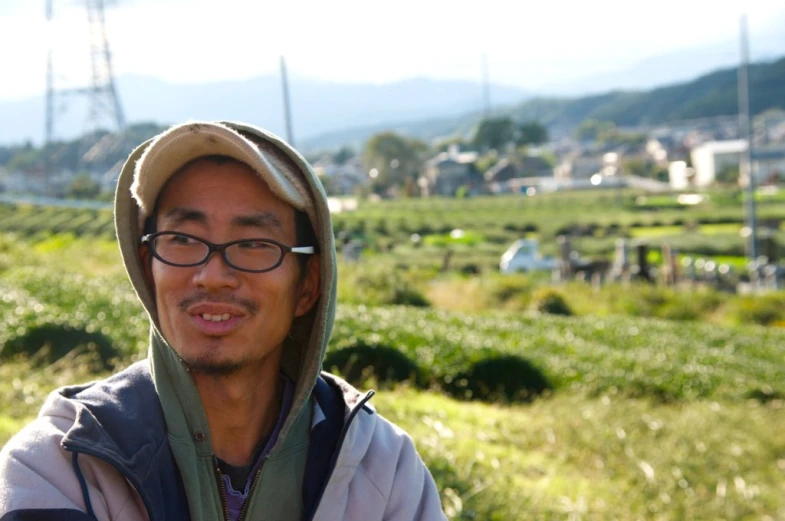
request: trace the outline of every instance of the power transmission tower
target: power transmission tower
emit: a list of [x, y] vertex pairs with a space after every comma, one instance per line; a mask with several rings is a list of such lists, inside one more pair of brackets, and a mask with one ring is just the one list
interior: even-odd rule
[[[96, 130], [106, 124], [119, 130], [125, 129], [125, 119], [115, 83], [111, 60], [111, 55], [105, 25], [105, 0], [84, 0], [87, 12], [91, 74], [88, 86], [63, 89], [56, 88], [54, 84], [54, 67], [53, 58], [54, 36], [50, 34], [47, 56], [46, 84], [45, 159], [45, 192], [50, 195], [50, 181], [54, 166], [51, 156], [56, 127], [55, 99], [62, 104], [71, 95], [86, 95], [88, 103], [88, 112], [85, 123], [86, 130]], [[53, 31], [53, 0], [46, 0], [46, 17], [49, 24], [49, 32]]]
[[88, 127], [97, 128], [105, 118], [114, 123], [119, 131], [125, 128], [125, 121], [115, 84], [111, 61], [111, 55], [105, 27], [104, 0], [85, 0], [88, 18], [88, 28], [90, 36], [90, 53], [92, 69], [91, 85], [88, 89], [89, 93], [89, 100]]

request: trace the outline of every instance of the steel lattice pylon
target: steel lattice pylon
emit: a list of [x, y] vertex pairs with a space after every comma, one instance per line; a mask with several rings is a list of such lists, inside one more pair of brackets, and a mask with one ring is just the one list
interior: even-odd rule
[[115, 124], [118, 130], [122, 130], [125, 126], [125, 121], [115, 84], [111, 62], [111, 55], [105, 28], [104, 5], [104, 0], [85, 0], [88, 18], [90, 38], [90, 55], [92, 67], [91, 85], [88, 89], [89, 97], [88, 127], [97, 128], [104, 118]]
[[[87, 13], [91, 70], [90, 82], [87, 86], [67, 89], [56, 89], [54, 83], [53, 50], [51, 40], [47, 55], [46, 88], [45, 154], [46, 160], [45, 172], [47, 193], [52, 169], [51, 150], [55, 137], [56, 120], [55, 113], [55, 100], [63, 100], [74, 94], [87, 96], [88, 112], [86, 119], [86, 130], [96, 130], [105, 125], [121, 130], [125, 129], [125, 119], [117, 91], [112, 67], [110, 50], [105, 25], [105, 0], [83, 0]], [[53, 19], [53, 0], [46, 0], [46, 18], [50, 23]]]

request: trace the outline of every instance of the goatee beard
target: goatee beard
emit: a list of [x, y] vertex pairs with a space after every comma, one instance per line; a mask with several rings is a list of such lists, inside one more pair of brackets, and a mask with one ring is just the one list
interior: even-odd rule
[[181, 357], [181, 361], [186, 368], [190, 373], [211, 376], [228, 376], [240, 370], [245, 365], [241, 362], [219, 362], [203, 359], [191, 360], [187, 360]]

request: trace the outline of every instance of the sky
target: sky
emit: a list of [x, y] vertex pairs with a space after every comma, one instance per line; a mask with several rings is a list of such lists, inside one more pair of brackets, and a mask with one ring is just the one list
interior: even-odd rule
[[[255, 0], [107, 0], [106, 25], [115, 74], [151, 75], [173, 83], [193, 83], [246, 78], [277, 72], [280, 56], [285, 54], [290, 75], [336, 82], [384, 83], [414, 77], [481, 80], [484, 55], [492, 82], [536, 90], [568, 79], [622, 69], [645, 59], [688, 48], [708, 47], [737, 38], [742, 11], [748, 16], [751, 49], [762, 43], [785, 56], [785, 3], [781, 0], [749, 0], [742, 2], [694, 0], [662, 0], [648, 3], [612, 0], [524, 2], [520, 0], [485, 0], [462, 4], [440, 0], [397, 0], [393, 2], [354, 0], [262, 2]], [[87, 85], [90, 76], [89, 43], [85, 2], [77, 0], [53, 0], [53, 21], [46, 22], [44, 0], [1, 0], [0, 9], [0, 63], [5, 81], [0, 81], [0, 100], [20, 99], [44, 92], [46, 56], [50, 38], [54, 49], [55, 86], [61, 88]]]

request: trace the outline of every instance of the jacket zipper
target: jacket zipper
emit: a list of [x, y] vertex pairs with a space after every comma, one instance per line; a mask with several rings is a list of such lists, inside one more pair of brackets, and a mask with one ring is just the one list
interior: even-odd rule
[[224, 521], [231, 521], [230, 513], [228, 503], [226, 488], [223, 478], [223, 474], [216, 463], [215, 469], [218, 485], [220, 497], [224, 513]]
[[340, 453], [350, 426], [358, 413], [375, 394], [375, 391], [370, 390], [363, 398], [351, 411], [346, 421], [342, 430], [332, 458], [328, 472], [312, 512], [306, 521], [312, 521], [320, 505], [322, 498], [336, 466], [338, 457]]
[[250, 498], [251, 500], [251, 495], [259, 479], [264, 465], [262, 465], [257, 471], [249, 489], [248, 495], [244, 501], [240, 514], [237, 521], [244, 521], [246, 515], [249, 508]]
[[[337, 461], [350, 426], [358, 413], [375, 394], [375, 391], [368, 391], [361, 401], [357, 403], [350, 413], [339, 436], [339, 440], [331, 461], [328, 473], [308, 521], [312, 521], [320, 504], [325, 490], [334, 472]], [[73, 452], [83, 453], [97, 458], [108, 463], [114, 467], [130, 482], [144, 502], [148, 515], [152, 510], [146, 499], [141, 493], [140, 485], [131, 475], [127, 473], [109, 457], [94, 450], [69, 444], [64, 444], [64, 449]], [[226, 490], [222, 473], [216, 464], [215, 468], [221, 502], [224, 512], [225, 521], [231, 521]], [[261, 467], [257, 472], [239, 517], [238, 521], [243, 521], [249, 507], [250, 494], [257, 483], [262, 471]]]

